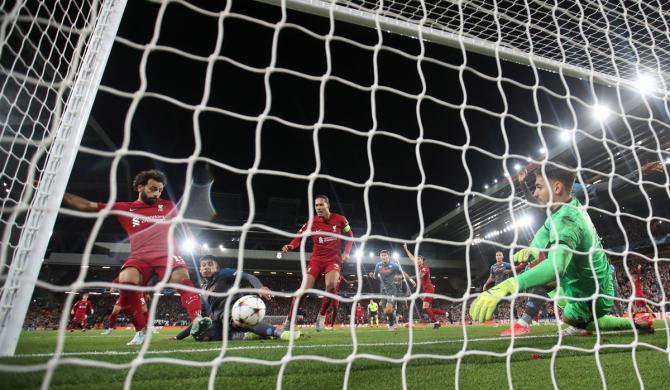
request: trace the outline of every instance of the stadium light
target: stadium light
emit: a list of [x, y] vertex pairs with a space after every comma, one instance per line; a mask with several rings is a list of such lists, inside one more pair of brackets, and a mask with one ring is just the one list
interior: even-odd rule
[[356, 260], [357, 259], [361, 259], [363, 256], [363, 251], [361, 250], [357, 250], [355, 253]]
[[609, 115], [609, 110], [607, 107], [597, 104], [596, 104], [593, 109], [593, 114], [596, 119], [601, 122], [606, 120]]
[[670, 164], [670, 157], [668, 157], [667, 159], [666, 157], [665, 164]]
[[484, 187], [484, 189], [488, 189], [489, 188], [488, 184], [485, 184]]
[[209, 247], [207, 243], [203, 243], [202, 245], [202, 249], [204, 250], [208, 250], [209, 248]]
[[112, 267], [108, 266], [102, 266], [102, 269], [109, 269]]
[[283, 255], [282, 252], [277, 252], [276, 255], [276, 259], [282, 259]]
[[393, 252], [393, 259], [398, 260], [399, 258], [399, 254], [397, 252]]
[[493, 182], [495, 184], [499, 183], [498, 182], [498, 179], [494, 179]]
[[546, 152], [546, 148], [542, 147], [539, 149], [539, 153], [541, 154], [545, 154]]
[[638, 91], [642, 94], [647, 94], [649, 93], [656, 88], [656, 84], [655, 79], [648, 75], [640, 75], [640, 76], [637, 81], [637, 87]]
[[219, 250], [222, 252], [226, 251], [226, 249], [221, 243], [219, 246]]
[[258, 271], [253, 271], [253, 274], [260, 274], [260, 272]]
[[278, 274], [274, 271], [271, 271], [270, 274], [274, 275]]
[[559, 136], [560, 140], [566, 142], [570, 141], [571, 137], [571, 131], [569, 130], [564, 130], [560, 132]]
[[182, 249], [186, 252], [188, 253], [192, 253], [196, 246], [196, 242], [194, 240], [190, 239], [186, 239], [182, 244]]
[[517, 172], [521, 169], [521, 165], [518, 163], [517, 162], [514, 166], [515, 171], [517, 171]]
[[369, 257], [372, 258], [374, 257], [374, 253], [373, 252], [369, 252]]

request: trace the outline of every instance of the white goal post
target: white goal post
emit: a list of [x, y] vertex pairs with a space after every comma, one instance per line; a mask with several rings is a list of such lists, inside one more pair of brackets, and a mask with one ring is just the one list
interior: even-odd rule
[[[58, 14], [60, 5], [67, 10], [67, 4], [23, 1], [19, 0], [2, 18], [2, 43], [0, 57], [12, 59], [12, 65], [23, 62], [30, 64], [41, 58], [45, 63], [43, 68], [58, 67], [48, 61], [69, 61], [62, 79], [43, 71], [28, 70], [25, 74], [13, 68], [2, 68], [5, 78], [2, 92], [8, 94], [8, 85], [18, 85], [17, 100], [22, 90], [45, 88], [58, 96], [54, 101], [45, 100], [44, 110], [50, 111], [50, 128], [45, 130], [42, 138], [24, 138], [20, 128], [14, 128], [7, 112], [2, 132], [2, 142], [10, 149], [6, 156], [9, 160], [14, 147], [19, 150], [26, 146], [34, 147], [34, 154], [23, 157], [31, 163], [24, 177], [16, 177], [18, 172], [2, 172], [4, 176], [21, 180], [24, 184], [20, 198], [13, 204], [3, 202], [3, 234], [0, 264], [2, 287], [0, 302], [0, 356], [9, 356], [14, 354], [33, 292], [76, 155], [125, 6], [126, 0], [93, 1], [89, 4], [83, 2], [77, 16], [85, 15], [83, 21]], [[31, 41], [30, 31], [34, 28], [53, 32], [51, 45], [42, 46], [42, 38], [37, 42]], [[13, 50], [8, 39], [23, 35], [26, 45], [34, 45], [36, 52]], [[60, 33], [70, 38], [69, 44], [75, 46], [71, 57], [63, 58], [64, 49], [55, 42]], [[29, 107], [12, 107], [28, 116]], [[80, 29], [75, 23], [84, 23]], [[22, 126], [24, 118], [17, 122]], [[55, 54], [62, 50], [61, 57]]]

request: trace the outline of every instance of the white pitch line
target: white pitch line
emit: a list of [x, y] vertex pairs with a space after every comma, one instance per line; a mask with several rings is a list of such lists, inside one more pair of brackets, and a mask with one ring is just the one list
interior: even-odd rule
[[[100, 351], [78, 352], [65, 352], [58, 355], [66, 357], [73, 356], [112, 356], [135, 355], [139, 352], [134, 350], [132, 351]], [[221, 347], [214, 348], [201, 348], [181, 349], [159, 350], [150, 350], [145, 353], [148, 355], [168, 354], [181, 353], [195, 353], [220, 351]], [[228, 347], [226, 351], [245, 350], [257, 350], [286, 349], [287, 345], [279, 341], [274, 345], [257, 345]], [[344, 347], [353, 347], [353, 343], [341, 344], [313, 344], [301, 345], [298, 340], [292, 349], [308, 349], [321, 348]], [[414, 342], [413, 345], [425, 345], [444, 344], [463, 343], [465, 339], [445, 339], [440, 340], [435, 340]], [[389, 342], [385, 343], [357, 343], [357, 346], [372, 347], [407, 346], [408, 342]], [[52, 353], [45, 353], [17, 354], [12, 357], [2, 359], [38, 357], [52, 357], [56, 354]], [[487, 337], [483, 338], [475, 338], [466, 340], [468, 343], [477, 342], [512, 340], [508, 337]], [[528, 339], [557, 338], [557, 334], [540, 335], [519, 337], [515, 338], [516, 341]], [[633, 331], [627, 330], [625, 331], [613, 331], [601, 332], [601, 334], [608, 334], [629, 333]]]

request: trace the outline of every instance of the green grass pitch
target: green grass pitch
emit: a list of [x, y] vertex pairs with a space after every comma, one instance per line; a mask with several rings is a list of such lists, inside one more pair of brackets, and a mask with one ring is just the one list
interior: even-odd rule
[[[125, 380], [132, 381], [132, 389], [206, 389], [214, 362], [220, 359], [215, 378], [215, 388], [238, 389], [275, 389], [281, 372], [281, 389], [341, 389], [345, 386], [350, 389], [402, 389], [403, 377], [409, 389], [445, 389], [458, 387], [465, 389], [505, 389], [510, 381], [518, 389], [552, 389], [552, 354], [548, 351], [558, 343], [555, 325], [534, 326], [532, 338], [516, 338], [509, 359], [504, 354], [512, 345], [510, 340], [497, 337], [503, 327], [479, 326], [413, 329], [411, 342], [408, 328], [390, 332], [383, 328], [357, 328], [355, 348], [351, 330], [346, 328], [320, 333], [308, 328], [287, 355], [288, 343], [277, 340], [231, 341], [223, 354], [217, 342], [202, 343], [191, 340], [175, 341], [168, 339], [177, 331], [163, 331], [154, 335], [143, 359], [138, 359], [139, 348], [124, 345], [132, 338], [132, 331], [115, 331], [111, 336], [102, 336], [99, 331], [65, 333], [63, 355], [55, 359], [57, 331], [23, 332], [15, 357], [0, 359], [0, 389], [40, 388], [44, 380], [47, 365], [54, 367], [49, 388], [60, 389], [122, 389]], [[602, 388], [598, 360], [608, 388], [621, 389], [640, 388], [639, 379], [647, 389], [668, 388], [670, 373], [668, 333], [663, 322], [657, 321], [657, 332], [652, 335], [640, 335], [638, 348], [632, 348], [633, 332], [603, 333], [599, 341], [599, 360], [593, 351], [598, 345], [596, 337], [564, 337], [555, 359], [555, 379], [559, 388]], [[574, 348], [592, 350], [585, 353]], [[640, 371], [638, 379], [634, 361]], [[133, 364], [137, 369], [129, 376]]]

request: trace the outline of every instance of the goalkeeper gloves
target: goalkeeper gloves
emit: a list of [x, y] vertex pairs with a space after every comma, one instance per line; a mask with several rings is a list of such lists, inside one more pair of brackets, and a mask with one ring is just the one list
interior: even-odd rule
[[509, 278], [503, 282], [484, 292], [471, 304], [470, 311], [471, 319], [482, 322], [491, 318], [495, 309], [501, 298], [517, 291], [517, 283], [516, 278]]
[[540, 258], [541, 252], [538, 248], [528, 247], [530, 248], [525, 248], [519, 251], [513, 255], [513, 261], [516, 263], [522, 263], [528, 261], [533, 261]]

